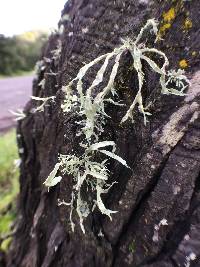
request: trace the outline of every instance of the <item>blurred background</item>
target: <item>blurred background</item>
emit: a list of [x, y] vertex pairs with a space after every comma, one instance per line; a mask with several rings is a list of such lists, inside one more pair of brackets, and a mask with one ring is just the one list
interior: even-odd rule
[[16, 124], [14, 112], [20, 113], [26, 103], [30, 99], [31, 93], [32, 83], [34, 76], [34, 67], [40, 56], [41, 50], [45, 44], [50, 33], [57, 28], [57, 24], [66, 0], [53, 1], [45, 0], [20, 0], [16, 1], [10, 0], [5, 1], [1, 0], [0, 5], [0, 252], [5, 251], [9, 248], [10, 243], [14, 229], [14, 224], [18, 191], [19, 187], [18, 179], [20, 162], [16, 141], [16, 134], [15, 130]]
[[0, 18], [0, 75], [14, 75], [26, 71], [31, 71], [40, 53], [41, 48], [46, 40], [51, 30], [57, 28], [57, 24], [60, 17], [60, 14], [65, 2], [64, 0], [55, 1], [41, 0], [43, 1], [35, 0], [19, 0], [17, 1], [7, 0], [5, 1], [1, 1]]

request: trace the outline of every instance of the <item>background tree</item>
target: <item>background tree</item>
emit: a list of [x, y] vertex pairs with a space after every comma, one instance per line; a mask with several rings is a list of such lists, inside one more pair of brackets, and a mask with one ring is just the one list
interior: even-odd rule
[[5, 37], [4, 35], [0, 35], [0, 75], [11, 75], [19, 73], [25, 71], [32, 71], [38, 59], [41, 54], [41, 50], [45, 43], [47, 39], [47, 33], [36, 31], [28, 32], [23, 34], [10, 37]]
[[[41, 70], [38, 74], [38, 78], [34, 83], [33, 96], [46, 97], [56, 95], [56, 100], [45, 107], [44, 112], [31, 113], [38, 102], [33, 100], [28, 103], [25, 110], [26, 117], [18, 126], [18, 140], [22, 161], [21, 166], [19, 208], [15, 235], [7, 261], [7, 266], [33, 267], [40, 266], [44, 267], [107, 266], [142, 266], [161, 267], [184, 266], [199, 266], [200, 262], [200, 211], [199, 207], [200, 195], [199, 173], [200, 169], [199, 114], [200, 93], [199, 52], [199, 26], [198, 20], [200, 5], [199, 0], [187, 1], [131, 0], [100, 1], [89, 0], [69, 0], [65, 6], [59, 26], [65, 30], [51, 36], [44, 52]], [[112, 120], [106, 127], [103, 137], [108, 137], [116, 142], [118, 154], [124, 158], [132, 169], [132, 172], [114, 161], [110, 163], [111, 181], [118, 181], [104, 198], [107, 208], [118, 211], [111, 221], [97, 210], [86, 219], [85, 224], [86, 235], [80, 230], [78, 217], [74, 219], [76, 227], [73, 234], [69, 222], [70, 208], [57, 205], [57, 198], [69, 202], [72, 188], [72, 177], [66, 174], [60, 184], [48, 191], [43, 183], [57, 162], [58, 153], [67, 154], [72, 149], [79, 154], [76, 133], [76, 114], [65, 115], [60, 108], [65, 95], [61, 88], [75, 78], [80, 68], [100, 55], [109, 52], [121, 44], [121, 38], [127, 37], [134, 39], [148, 18], [156, 18], [160, 23], [159, 34], [162, 39], [155, 46], [167, 54], [172, 69], [180, 67], [185, 69], [192, 83], [185, 97], [157, 94], [158, 76], [151, 71], [144, 61], [143, 68], [145, 75], [145, 84], [142, 94], [146, 104], [151, 103], [149, 110], [152, 114], [146, 126], [140, 113], [136, 111], [134, 115], [134, 123], [129, 122], [119, 127], [120, 119], [126, 110], [108, 105], [106, 109]], [[115, 82], [117, 90], [127, 107], [135, 97], [138, 85], [136, 72], [132, 68], [133, 61], [129, 53], [124, 51]], [[84, 81], [84, 85], [90, 84], [94, 76], [95, 68]], [[150, 46], [153, 42], [152, 35], [148, 35], [146, 39]], [[39, 84], [45, 78], [44, 89]], [[162, 64], [159, 59], [155, 58], [158, 64]], [[62, 46], [59, 58], [60, 42]]]

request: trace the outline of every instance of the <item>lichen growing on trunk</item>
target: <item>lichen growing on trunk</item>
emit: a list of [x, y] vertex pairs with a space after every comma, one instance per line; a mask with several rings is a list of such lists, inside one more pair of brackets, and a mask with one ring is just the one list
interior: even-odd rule
[[[166, 71], [169, 63], [165, 54], [161, 51], [155, 48], [148, 48], [141, 40], [145, 32], [150, 30], [157, 37], [158, 30], [156, 20], [150, 19], [140, 31], [135, 41], [128, 38], [124, 40], [122, 45], [115, 49], [111, 52], [100, 56], [82, 67], [75, 78], [67, 85], [62, 88], [65, 94], [65, 98], [61, 107], [64, 113], [75, 112], [80, 119], [75, 122], [79, 125], [80, 129], [77, 135], [82, 137], [82, 143], [79, 144], [83, 150], [82, 155], [76, 155], [72, 154], [66, 155], [60, 155], [57, 163], [44, 183], [48, 187], [54, 186], [61, 181], [61, 176], [56, 176], [59, 169], [63, 175], [67, 174], [73, 176], [74, 184], [72, 191], [72, 203], [59, 202], [60, 204], [70, 205], [73, 210], [76, 205], [76, 210], [80, 220], [81, 229], [85, 233], [83, 221], [92, 211], [97, 206], [101, 213], [106, 215], [112, 220], [111, 214], [116, 212], [106, 208], [100, 195], [106, 193], [113, 184], [108, 183], [109, 177], [109, 171], [107, 165], [108, 158], [112, 158], [129, 168], [125, 160], [115, 154], [115, 142], [107, 140], [100, 142], [99, 140], [107, 121], [110, 117], [105, 111], [105, 104], [124, 105], [114, 99], [117, 94], [117, 89], [115, 85], [115, 80], [117, 75], [121, 57], [125, 51], [129, 51], [133, 60], [133, 66], [137, 74], [139, 87], [136, 95], [123, 118], [121, 118], [121, 123], [126, 122], [130, 117], [133, 121], [133, 112], [137, 104], [139, 112], [143, 115], [145, 126], [147, 122], [146, 116], [151, 115], [146, 109], [143, 104], [142, 90], [144, 85], [144, 74], [142, 61], [145, 61], [153, 71], [160, 75], [161, 94], [172, 94], [181, 96], [185, 95], [184, 91], [189, 82], [184, 74], [181, 70]], [[97, 64], [103, 62], [91, 85], [83, 89], [83, 79], [87, 72]], [[91, 190], [96, 192], [96, 197], [91, 209], [91, 200], [89, 204], [81, 199], [81, 191], [83, 184], [90, 186]], [[115, 60], [109, 78], [108, 83], [94, 97], [93, 88], [100, 87], [111, 59]], [[163, 62], [161, 67], [149, 56], [154, 54], [160, 57]], [[99, 163], [94, 160], [95, 156], [102, 153], [107, 158]], [[72, 230], [74, 230], [74, 224], [72, 220], [72, 210], [70, 216]], [[112, 151], [106, 149], [111, 146]], [[176, 85], [174, 89], [172, 85]]]

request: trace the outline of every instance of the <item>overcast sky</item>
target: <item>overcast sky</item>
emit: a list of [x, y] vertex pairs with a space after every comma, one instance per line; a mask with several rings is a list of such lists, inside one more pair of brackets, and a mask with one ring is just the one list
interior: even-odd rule
[[61, 10], [63, 9], [64, 5], [67, 0], [0, 0], [0, 34], [3, 34], [9, 36], [31, 30], [43, 29], [56, 28], [58, 22], [60, 18]]

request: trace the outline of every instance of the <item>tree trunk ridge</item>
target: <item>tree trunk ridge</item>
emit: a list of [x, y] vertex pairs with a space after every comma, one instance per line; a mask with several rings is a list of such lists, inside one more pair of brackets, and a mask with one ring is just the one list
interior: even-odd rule
[[[65, 31], [61, 34], [56, 33], [51, 36], [41, 58], [45, 61], [45, 69], [40, 72], [33, 85], [33, 95], [39, 97], [56, 96], [56, 101], [45, 107], [44, 112], [31, 113], [37, 102], [30, 99], [25, 108], [26, 118], [18, 124], [18, 147], [23, 148], [20, 181], [19, 211], [16, 226], [17, 230], [7, 260], [6, 267], [126, 267], [130, 266], [153, 267], [200, 266], [200, 130], [200, 88], [199, 53], [200, 49], [199, 18], [200, 3], [198, 0], [188, 1], [177, 0], [173, 1], [146, 0], [114, 0], [110, 1], [100, 0], [68, 0], [62, 13], [67, 19], [62, 22]], [[56, 205], [59, 198], [69, 202], [72, 188], [72, 178], [64, 176], [61, 183], [48, 192], [43, 183], [57, 162], [58, 153], [69, 154], [72, 148], [76, 149], [79, 141], [76, 137], [75, 114], [65, 116], [60, 108], [63, 98], [62, 86], [67, 84], [76, 77], [79, 69], [86, 63], [105, 53], [110, 52], [121, 43], [121, 38], [128, 37], [134, 39], [147, 19], [156, 18], [161, 23], [160, 27], [165, 25], [164, 16], [170, 10], [174, 10], [175, 15], [170, 22], [170, 28], [162, 33], [163, 40], [154, 45], [168, 56], [170, 63], [170, 69], [178, 68], [182, 59], [188, 62], [186, 72], [191, 84], [185, 97], [157, 94], [157, 76], [150, 72], [144, 63], [145, 81], [144, 99], [153, 103], [150, 109], [152, 115], [145, 127], [141, 114], [135, 112], [134, 123], [129, 122], [119, 127], [120, 118], [124, 116], [124, 110], [117, 107], [108, 107], [108, 114], [113, 118], [106, 126], [101, 140], [114, 140], [121, 157], [126, 160], [132, 171], [115, 162], [110, 163], [111, 181], [117, 181], [105, 198], [105, 204], [109, 209], [119, 211], [112, 216], [112, 221], [95, 210], [84, 222], [86, 234], [82, 233], [77, 216], [74, 220], [76, 232], [72, 233], [69, 222], [69, 208]], [[137, 86], [137, 75], [129, 69], [132, 63], [129, 53], [124, 53], [120, 62], [116, 83], [126, 107], [130, 106], [131, 100], [136, 94], [134, 90]], [[59, 40], [63, 43], [60, 58], [52, 58], [52, 52], [58, 45]], [[192, 18], [192, 27], [187, 29], [183, 26], [186, 18]], [[94, 73], [86, 77], [84, 82], [90, 83]], [[45, 84], [43, 90], [39, 84], [45, 77]], [[195, 255], [196, 259], [190, 258]]]

